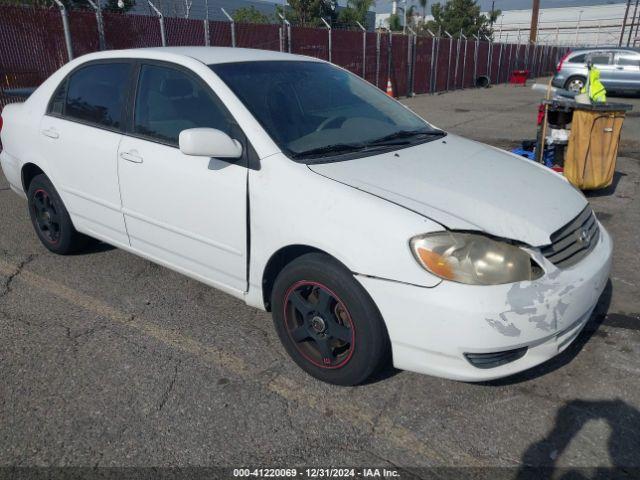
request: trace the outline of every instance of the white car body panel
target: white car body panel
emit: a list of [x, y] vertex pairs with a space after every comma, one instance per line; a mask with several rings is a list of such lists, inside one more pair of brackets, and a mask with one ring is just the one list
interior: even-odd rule
[[[549, 243], [550, 235], [579, 214], [587, 201], [559, 176], [540, 166], [498, 150], [453, 136], [389, 153], [335, 163], [305, 165], [288, 159], [244, 105], [207, 65], [220, 62], [274, 60], [319, 60], [273, 52], [241, 49], [180, 47], [100, 52], [81, 57], [64, 66], [40, 86], [24, 104], [5, 106], [0, 163], [12, 189], [24, 196], [21, 171], [30, 162], [44, 171], [59, 191], [78, 230], [173, 269], [244, 300], [250, 305], [264, 309], [263, 276], [270, 259], [281, 249], [300, 244], [326, 252], [350, 269], [381, 311], [391, 339], [395, 367], [467, 381], [497, 378], [529, 368], [557, 354], [573, 340], [588, 318], [606, 282], [611, 262], [611, 240], [601, 224], [598, 245], [587, 257], [571, 268], [560, 270], [543, 258], [536, 247]], [[222, 160], [183, 155], [179, 149], [46, 116], [46, 107], [57, 85], [72, 70], [86, 61], [115, 58], [142, 58], [173, 63], [189, 69], [211, 87], [246, 134], [261, 163], [257, 170]], [[412, 236], [446, 229], [474, 230], [524, 243], [545, 272], [540, 280], [495, 286], [473, 286], [444, 281], [423, 269], [414, 259], [408, 244]], [[489, 370], [477, 369], [464, 359], [463, 352], [483, 353], [512, 349], [525, 345], [530, 349], [522, 359]], [[40, 130], [56, 127], [61, 139], [74, 138], [64, 149]], [[143, 159], [142, 163], [121, 159], [120, 153], [136, 153]]]
[[64, 119], [44, 115], [40, 123], [40, 133], [35, 140], [40, 142], [40, 150], [46, 153], [49, 162], [55, 165], [55, 184], [78, 230], [86, 232], [90, 235], [113, 239], [119, 243], [128, 243], [118, 183], [118, 166], [116, 160], [118, 146], [122, 138], [122, 134]]
[[[345, 265], [353, 272], [426, 287], [433, 287], [441, 282], [439, 278], [427, 272], [418, 265], [408, 247], [408, 239], [423, 232], [442, 230], [440, 225], [428, 219], [369, 194], [350, 188], [311, 172], [307, 166], [293, 162], [281, 154], [264, 159], [261, 170], [251, 172], [249, 188], [251, 195], [251, 258], [249, 304], [260, 308], [263, 303], [261, 295], [262, 274], [271, 256], [286, 245], [308, 245], [328, 253]], [[382, 249], [389, 244], [403, 245], [397, 249]], [[287, 183], [281, 182], [286, 177]]]
[[427, 217], [436, 219], [450, 229], [482, 231], [500, 237], [519, 241], [534, 247], [550, 243], [550, 235], [574, 218], [587, 204], [585, 197], [571, 187], [555, 172], [536, 163], [481, 144], [450, 134], [443, 139], [385, 154], [342, 162], [329, 163], [309, 166], [313, 171], [402, 205]]
[[[150, 253], [155, 257], [210, 279], [214, 284], [226, 286], [236, 291], [238, 296], [247, 290], [246, 267], [246, 198], [247, 168], [217, 159], [185, 155], [177, 148], [133, 137], [125, 137], [120, 144], [117, 161], [122, 199], [122, 207], [132, 248]], [[139, 156], [140, 163], [125, 160], [122, 155], [128, 152]]]
[[39, 126], [39, 119], [42, 115], [42, 111], [39, 107], [34, 109], [32, 103], [7, 104], [2, 111], [4, 122], [0, 136], [2, 143], [2, 151], [0, 155], [3, 170], [12, 190], [26, 198], [22, 185], [21, 172], [22, 167], [29, 162], [38, 165], [43, 169], [47, 168], [47, 160], [40, 149], [32, 148], [32, 142], [39, 141], [37, 133]]
[[[385, 319], [396, 319], [386, 322], [392, 345], [394, 364], [397, 368], [464, 381], [484, 381], [507, 376], [539, 364], [561, 352], [573, 341], [587, 321], [607, 283], [610, 267], [612, 248], [611, 238], [600, 225], [602, 234], [595, 249], [581, 262], [572, 268], [559, 270], [539, 255], [535, 259], [551, 272], [535, 281], [493, 286], [469, 286], [446, 281], [434, 289], [423, 289], [370, 278], [356, 277], [374, 299]], [[470, 367], [462, 353], [485, 353], [512, 350], [523, 346], [530, 347], [523, 358], [495, 368], [485, 370]]]

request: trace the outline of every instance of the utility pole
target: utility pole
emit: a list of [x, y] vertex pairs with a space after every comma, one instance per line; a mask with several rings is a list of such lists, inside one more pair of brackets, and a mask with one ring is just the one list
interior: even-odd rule
[[490, 19], [490, 28], [492, 32], [493, 30], [494, 17], [495, 5], [495, 0], [492, 0], [491, 14]]
[[623, 19], [622, 29], [621, 29], [619, 42], [618, 46], [621, 47], [626, 27], [626, 24], [630, 7], [631, 0], [627, 0], [624, 18]]
[[579, 33], [580, 29], [582, 14], [583, 14], [583, 10], [580, 10], [577, 22], [576, 29], [574, 44], [575, 45], [577, 46], [578, 44]]
[[636, 41], [638, 38], [638, 34], [640, 23], [640, 11], [636, 20], [635, 32], [635, 36], [634, 34], [633, 39], [632, 46], [635, 47], [636, 45]]
[[532, 14], [530, 28], [530, 35], [529, 42], [534, 44], [537, 40], [537, 32], [538, 26], [539, 12], [540, 0], [533, 0], [532, 7]]
[[636, 15], [638, 8], [639, 0], [636, 0], [632, 17], [631, 18], [631, 24], [627, 40], [626, 47], [630, 46], [631, 39], [635, 24], [636, 20]]
[[403, 0], [404, 5], [403, 12], [403, 34], [406, 34], [406, 28], [407, 16], [406, 12], [407, 8], [407, 0]]

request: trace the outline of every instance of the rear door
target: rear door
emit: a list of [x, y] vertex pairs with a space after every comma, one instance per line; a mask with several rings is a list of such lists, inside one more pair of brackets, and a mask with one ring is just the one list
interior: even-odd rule
[[616, 76], [619, 77], [619, 88], [625, 90], [640, 90], [640, 54], [629, 52], [616, 54], [616, 60], [615, 64], [616, 68]]
[[613, 52], [607, 51], [597, 51], [599, 52], [594, 52], [589, 55], [588, 59], [600, 72], [600, 78], [606, 89], [611, 90], [618, 88], [619, 84], [619, 79], [616, 75], [616, 71], [614, 63], [614, 57]]
[[118, 153], [119, 175], [123, 206], [131, 246], [154, 259], [233, 293], [246, 292], [247, 226], [247, 169], [243, 160], [228, 160], [183, 155], [178, 147], [178, 135], [184, 128], [209, 127], [221, 130], [245, 144], [242, 134], [228, 111], [206, 83], [190, 71], [174, 65], [154, 62], [142, 62], [137, 68], [139, 72], [128, 135], [123, 138]]
[[96, 237], [120, 244], [128, 244], [118, 185], [117, 162], [117, 153], [122, 134], [124, 113], [132, 64], [125, 60], [87, 63], [72, 72], [58, 88], [48, 107], [47, 114], [41, 119], [39, 140], [50, 161], [52, 180], [61, 195], [77, 229]]

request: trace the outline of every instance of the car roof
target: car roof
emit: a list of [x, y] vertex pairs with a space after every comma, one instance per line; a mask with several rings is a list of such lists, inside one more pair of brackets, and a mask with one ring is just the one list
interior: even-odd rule
[[613, 51], [640, 53], [640, 49], [636, 48], [628, 47], [595, 47], [587, 48], [584, 47], [580, 48], [575, 48], [569, 53], [573, 54], [589, 52], [604, 51], [610, 52]]
[[207, 65], [226, 63], [264, 61], [323, 61], [316, 58], [274, 51], [244, 48], [192, 46], [184, 47], [159, 47], [104, 51], [90, 54], [91, 59], [104, 58], [120, 58], [127, 57], [140, 58], [151, 57], [156, 59], [166, 53], [168, 59], [178, 56], [193, 58]]

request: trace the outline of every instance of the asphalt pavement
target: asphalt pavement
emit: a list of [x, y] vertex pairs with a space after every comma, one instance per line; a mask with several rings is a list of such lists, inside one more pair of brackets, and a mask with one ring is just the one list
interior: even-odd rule
[[[389, 369], [367, 385], [347, 389], [323, 384], [301, 372], [286, 355], [272, 326], [270, 315], [245, 306], [241, 301], [121, 250], [100, 244], [83, 254], [63, 257], [51, 254], [39, 244], [29, 221], [25, 202], [8, 189], [5, 178], [0, 175], [0, 467], [51, 466], [114, 467], [254, 466], [273, 467], [385, 466], [400, 470], [406, 478], [426, 478], [446, 467], [511, 467], [500, 472], [515, 477], [521, 464], [564, 469], [626, 467], [630, 473], [640, 466], [640, 258], [640, 147], [640, 120], [633, 113], [626, 121], [614, 186], [588, 196], [591, 204], [615, 241], [614, 260], [610, 281], [588, 326], [568, 350], [548, 363], [512, 378], [485, 384], [463, 383]], [[525, 88], [502, 86], [408, 99], [405, 104], [447, 130], [502, 147], [514, 146], [522, 138], [535, 138], [535, 118], [540, 94]], [[624, 98], [635, 107], [640, 114], [640, 98]]]

